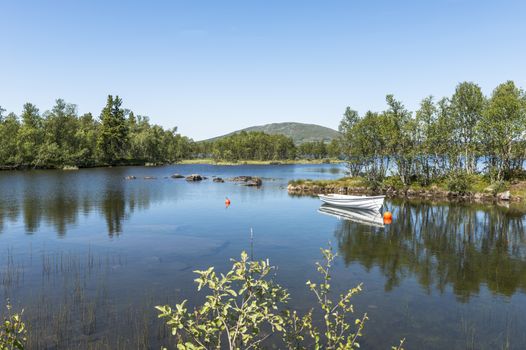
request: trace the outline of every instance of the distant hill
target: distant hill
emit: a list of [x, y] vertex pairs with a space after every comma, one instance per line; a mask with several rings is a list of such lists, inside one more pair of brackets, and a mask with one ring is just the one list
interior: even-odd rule
[[258, 126], [254, 126], [243, 129], [224, 135], [209, 139], [203, 141], [214, 141], [221, 138], [244, 131], [249, 132], [264, 132], [268, 134], [281, 134], [292, 138], [295, 144], [299, 144], [307, 142], [320, 141], [330, 142], [331, 140], [340, 136], [339, 132], [333, 129], [315, 124], [309, 124], [293, 122], [286, 122], [282, 123], [274, 123]]

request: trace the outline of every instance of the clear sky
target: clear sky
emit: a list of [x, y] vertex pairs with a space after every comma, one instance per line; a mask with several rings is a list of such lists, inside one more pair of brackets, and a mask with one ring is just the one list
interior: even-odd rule
[[477, 82], [488, 95], [497, 84], [511, 79], [526, 89], [526, 1], [440, 0], [397, 1], [387, 0], [300, 0], [120, 1], [46, 1], [0, 0], [0, 105], [19, 114], [24, 102], [34, 102], [42, 111], [51, 108], [56, 97], [77, 104], [80, 113], [91, 111], [98, 116], [108, 94], [119, 94], [124, 100], [124, 105], [138, 114], [149, 115], [152, 121], [167, 127], [178, 126], [180, 132], [197, 140], [214, 136], [248, 126], [284, 121], [315, 123], [336, 128], [347, 104], [362, 113], [369, 109], [383, 111], [385, 95], [391, 92], [413, 110], [426, 95], [442, 96], [451, 95], [457, 83], [465, 80]]

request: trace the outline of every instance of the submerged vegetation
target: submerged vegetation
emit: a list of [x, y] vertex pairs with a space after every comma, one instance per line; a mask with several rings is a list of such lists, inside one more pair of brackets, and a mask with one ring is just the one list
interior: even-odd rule
[[[276, 268], [270, 265], [269, 260], [254, 261], [243, 251], [240, 260], [233, 260], [232, 270], [225, 274], [217, 274], [212, 266], [205, 271], [195, 271], [199, 276], [196, 280], [199, 290], [206, 288], [210, 291], [202, 305], [189, 312], [186, 300], [172, 308], [168, 306], [157, 306], [159, 318], [163, 319], [171, 332], [171, 339], [162, 327], [157, 330], [157, 336], [178, 349], [259, 349], [270, 344], [289, 349], [356, 349], [360, 347], [359, 341], [368, 318], [366, 313], [355, 319], [351, 319], [354, 309], [350, 299], [362, 290], [361, 284], [350, 289], [333, 300], [331, 296], [331, 270], [336, 256], [331, 249], [321, 249], [325, 263], [315, 263], [322, 278], [320, 284], [307, 280], [306, 284], [315, 297], [317, 308], [312, 308], [303, 315], [285, 306], [290, 298], [288, 291], [273, 280]], [[103, 310], [111, 306], [87, 300], [83, 285], [87, 282], [76, 280], [71, 300], [57, 310], [48, 309], [49, 305], [32, 305], [33, 317], [51, 317], [50, 321], [55, 329], [51, 331], [43, 324], [29, 331], [22, 319], [22, 313], [12, 313], [9, 301], [6, 306], [8, 312], [0, 326], [0, 350], [9, 350], [47, 347], [50, 341], [59, 349], [82, 345], [70, 337], [74, 328], [81, 327], [82, 334], [89, 336], [98, 334], [98, 329], [104, 327], [105, 321], [98, 320], [99, 312], [94, 306], [100, 306]], [[85, 264], [77, 260], [57, 258], [47, 268], [45, 263], [43, 276], [49, 281], [51, 273], [75, 273], [79, 279], [78, 273], [103, 267], [104, 263], [93, 256], [90, 251]], [[110, 347], [112, 336], [119, 348], [126, 348], [132, 340], [122, 340], [114, 335], [94, 342], [88, 341], [85, 345]], [[151, 348], [146, 338], [148, 331], [134, 324], [135, 340], [141, 348]], [[403, 350], [404, 339], [391, 349]], [[87, 274], [80, 279], [90, 278]], [[80, 324], [75, 321], [79, 316]]]

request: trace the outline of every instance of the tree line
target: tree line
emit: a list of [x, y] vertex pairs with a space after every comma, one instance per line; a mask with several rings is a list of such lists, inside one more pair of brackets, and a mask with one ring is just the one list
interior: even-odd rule
[[97, 118], [92, 113], [78, 114], [76, 104], [67, 103], [62, 99], [57, 99], [52, 109], [41, 113], [33, 103], [24, 104], [21, 114], [8, 113], [0, 105], [0, 168], [60, 168], [66, 166], [89, 167], [95, 166], [155, 163], [173, 163], [184, 159], [197, 158], [212, 158], [218, 161], [267, 160], [290, 160], [298, 157], [317, 159], [339, 156], [339, 142], [334, 141], [330, 144], [319, 142], [311, 142], [296, 146], [291, 138], [281, 135], [271, 135], [261, 132], [241, 132], [210, 142], [196, 142], [177, 133], [177, 128], [167, 129], [151, 123], [147, 116], [135, 115], [133, 111], [123, 108], [121, 97], [109, 95], [105, 105]]
[[481, 174], [494, 181], [506, 181], [523, 175], [526, 156], [526, 93], [509, 80], [495, 88], [489, 97], [485, 96], [478, 85], [472, 82], [463, 82], [458, 84], [453, 95], [436, 101], [431, 95], [423, 99], [418, 110], [414, 113], [407, 110], [403, 104], [392, 95], [386, 96], [387, 110], [380, 112], [368, 111], [362, 116], [348, 106], [345, 112], [339, 128], [342, 134], [341, 147], [348, 161], [349, 170], [352, 176], [364, 175], [371, 183], [379, 183], [389, 174], [398, 177], [404, 186], [417, 182], [426, 185], [448, 176], [458, 176]]
[[158, 125], [151, 124], [148, 117], [137, 115], [122, 107], [122, 98], [110, 96], [97, 119], [90, 112], [79, 116], [75, 105], [58, 98], [52, 109], [43, 113], [32, 103], [25, 103], [20, 117], [13, 113], [5, 114], [5, 109], [0, 107], [0, 165], [9, 168], [22, 168], [27, 167], [50, 168], [68, 166], [86, 167], [103, 165], [134, 164], [173, 162], [190, 156], [192, 152], [192, 140], [177, 133], [177, 128], [165, 129]]
[[333, 157], [338, 157], [340, 154], [338, 140], [334, 140], [329, 144], [319, 141], [307, 142], [299, 145], [295, 145], [292, 138], [283, 135], [275, 134], [271, 135], [263, 132], [249, 132], [243, 131], [216, 140], [200, 142], [195, 145], [194, 155], [197, 157], [206, 158], [210, 157], [218, 161], [231, 161], [254, 160], [264, 161], [273, 160], [291, 160], [299, 158], [306, 159], [319, 159]]

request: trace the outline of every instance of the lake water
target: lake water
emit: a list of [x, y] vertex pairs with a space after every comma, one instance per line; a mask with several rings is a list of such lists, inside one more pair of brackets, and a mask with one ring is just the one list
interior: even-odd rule
[[[317, 198], [290, 196], [285, 188], [289, 180], [303, 178], [319, 179], [342, 177], [344, 167], [331, 165], [230, 166], [177, 165], [157, 168], [133, 167], [82, 170], [73, 172], [57, 171], [0, 172], [0, 277], [3, 306], [7, 297], [16, 308], [25, 308], [25, 317], [30, 328], [29, 348], [105, 348], [109, 349], [158, 348], [161, 344], [170, 345], [170, 337], [156, 315], [153, 305], [175, 303], [187, 298], [196, 303], [202, 296], [196, 293], [193, 270], [214, 266], [222, 272], [230, 266], [229, 259], [246, 250], [256, 258], [269, 258], [272, 264], [278, 266], [277, 279], [292, 295], [291, 305], [305, 312], [315, 301], [305, 285], [305, 280], [318, 278], [313, 264], [320, 259], [319, 249], [330, 244], [339, 255], [335, 265], [333, 286], [338, 293], [363, 281], [364, 291], [354, 299], [356, 317], [367, 311], [369, 319], [361, 347], [387, 349], [406, 337], [406, 349], [525, 349], [526, 343], [526, 241], [525, 233], [526, 211], [522, 208], [485, 205], [441, 204], [413, 201], [387, 201], [386, 205], [393, 213], [393, 223], [383, 228], [337, 218], [319, 213], [320, 202]], [[225, 178], [241, 175], [256, 175], [265, 178], [262, 188], [245, 187], [234, 183], [212, 183], [213, 175]], [[174, 173], [199, 173], [211, 178], [202, 182], [189, 183], [182, 179], [164, 178]], [[233, 203], [227, 209], [223, 203], [227, 195]], [[137, 175], [137, 180], [124, 180], [127, 175]], [[153, 176], [157, 179], [145, 180], [143, 176]]]

